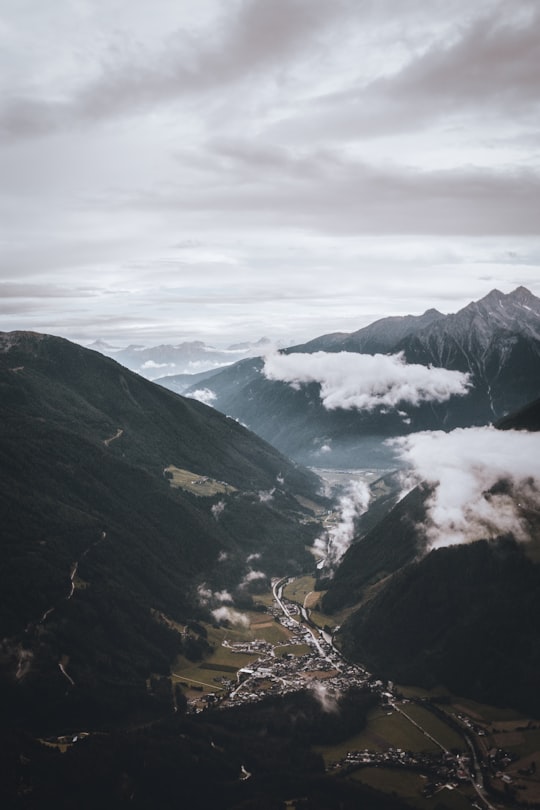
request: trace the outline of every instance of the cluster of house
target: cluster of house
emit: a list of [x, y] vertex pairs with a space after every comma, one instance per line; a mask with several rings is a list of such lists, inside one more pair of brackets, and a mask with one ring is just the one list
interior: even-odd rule
[[469, 767], [469, 758], [465, 756], [457, 757], [451, 753], [442, 751], [438, 753], [428, 752], [413, 752], [391, 747], [384, 751], [377, 752], [368, 749], [348, 752], [345, 758], [332, 764], [329, 769], [337, 770], [354, 767], [383, 766], [394, 768], [402, 768], [419, 771], [427, 781], [422, 794], [427, 797], [431, 796], [443, 787], [452, 788], [458, 787], [460, 783], [470, 779]]
[[333, 691], [339, 692], [356, 685], [360, 686], [365, 684], [368, 676], [363, 672], [352, 666], [346, 666], [338, 671], [329, 660], [311, 652], [300, 656], [287, 655], [283, 657], [265, 657], [250, 666], [239, 669], [237, 676], [237, 684], [228, 695], [227, 704], [257, 702], [263, 695], [284, 694], [304, 689], [311, 681], [323, 679], [326, 686]]

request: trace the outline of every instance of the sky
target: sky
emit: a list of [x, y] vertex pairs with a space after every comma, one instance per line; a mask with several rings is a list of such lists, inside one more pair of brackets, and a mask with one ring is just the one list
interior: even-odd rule
[[215, 345], [264, 337], [295, 343], [332, 331], [352, 331], [386, 315], [419, 314], [431, 307], [451, 313], [495, 288], [507, 293], [521, 284], [540, 296], [540, 144], [540, 4], [535, 0], [247, 0], [57, 0], [0, 0], [0, 330], [29, 329], [84, 341], [156, 343], [200, 339]]

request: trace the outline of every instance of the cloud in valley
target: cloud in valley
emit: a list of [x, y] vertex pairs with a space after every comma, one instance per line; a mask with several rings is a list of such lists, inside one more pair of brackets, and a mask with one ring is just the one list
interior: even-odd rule
[[314, 547], [316, 554], [322, 558], [322, 563], [325, 573], [331, 573], [350, 545], [355, 535], [355, 520], [367, 510], [370, 501], [371, 495], [368, 485], [361, 481], [354, 481], [349, 484], [347, 491], [339, 500], [338, 507], [339, 517], [337, 523], [329, 528], [322, 537], [315, 540]]
[[[238, 587], [242, 589], [248, 588], [252, 583], [259, 581], [259, 582], [267, 579], [267, 575], [263, 572], [259, 570], [250, 569], [245, 575], [240, 583]], [[249, 555], [252, 559], [256, 555]]]
[[320, 705], [323, 712], [328, 713], [337, 713], [339, 709], [337, 698], [334, 691], [321, 681], [314, 681], [310, 686], [310, 691]]
[[249, 627], [249, 618], [244, 614], [227, 606], [223, 606], [212, 611], [212, 614], [215, 620], [219, 622], [227, 622], [234, 625], [245, 627]]
[[198, 587], [197, 591], [200, 604], [206, 606], [216, 604], [233, 604], [233, 597], [227, 590], [213, 591], [205, 584], [203, 584]]
[[499, 431], [492, 427], [477, 427], [444, 432], [423, 432], [392, 440], [402, 459], [412, 467], [407, 482], [408, 488], [425, 481], [435, 489], [428, 501], [428, 518], [425, 529], [429, 543], [432, 548], [492, 538], [511, 532], [519, 542], [529, 539], [528, 513], [538, 514], [540, 503], [540, 433], [512, 431]]
[[455, 371], [406, 363], [402, 355], [367, 355], [345, 352], [335, 353], [318, 352], [311, 354], [275, 354], [266, 358], [263, 373], [268, 379], [286, 382], [296, 387], [309, 383], [320, 383], [320, 399], [327, 410], [343, 409], [370, 410], [380, 407], [395, 408], [401, 403], [415, 406], [425, 402], [443, 402], [454, 396], [462, 396], [467, 393], [468, 375]]

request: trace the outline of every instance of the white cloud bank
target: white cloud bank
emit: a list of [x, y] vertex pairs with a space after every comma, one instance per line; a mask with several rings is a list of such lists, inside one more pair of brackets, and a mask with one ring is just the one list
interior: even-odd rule
[[496, 537], [511, 532], [519, 542], [529, 539], [528, 513], [538, 514], [540, 501], [540, 434], [516, 431], [499, 431], [492, 427], [478, 427], [444, 432], [423, 432], [392, 440], [402, 458], [411, 465], [412, 471], [408, 483], [414, 485], [425, 481], [435, 488], [428, 502], [428, 520], [425, 528], [430, 547], [434, 548]]
[[324, 558], [321, 566], [327, 573], [331, 573], [348, 548], [355, 534], [355, 519], [364, 513], [367, 509], [371, 495], [368, 485], [361, 481], [355, 481], [350, 483], [348, 490], [339, 500], [339, 506], [340, 516], [337, 524], [329, 528], [324, 536], [315, 540], [314, 550]]
[[469, 376], [460, 372], [414, 364], [407, 364], [402, 355], [369, 355], [346, 352], [328, 353], [322, 351], [311, 354], [296, 353], [271, 355], [266, 358], [263, 372], [268, 380], [278, 380], [289, 383], [294, 387], [313, 382], [320, 384], [320, 397], [326, 410], [343, 409], [372, 410], [379, 406], [394, 408], [400, 403], [415, 405], [425, 402], [443, 402], [455, 395], [466, 395], [469, 384]]

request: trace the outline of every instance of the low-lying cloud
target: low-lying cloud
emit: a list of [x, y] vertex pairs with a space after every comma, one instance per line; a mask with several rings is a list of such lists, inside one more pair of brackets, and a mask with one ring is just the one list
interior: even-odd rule
[[338, 702], [335, 693], [326, 685], [320, 681], [314, 681], [310, 687], [311, 692], [321, 707], [322, 711], [326, 713], [337, 713], [339, 710]]
[[197, 588], [199, 603], [205, 607], [213, 608], [210, 613], [218, 623], [227, 622], [234, 625], [243, 626], [249, 626], [249, 620], [247, 616], [231, 607], [233, 603], [233, 597], [227, 590], [213, 591], [204, 583]]
[[350, 545], [355, 533], [355, 520], [367, 510], [371, 495], [369, 488], [363, 481], [354, 481], [349, 485], [348, 490], [339, 500], [339, 507], [340, 515], [339, 520], [335, 526], [330, 527], [324, 535], [316, 540], [314, 546], [316, 552], [324, 557], [322, 566], [328, 574], [332, 572]]
[[216, 398], [216, 394], [212, 390], [208, 388], [202, 388], [185, 395], [197, 400], [202, 403], [207, 405], [211, 405]]
[[540, 434], [517, 431], [499, 431], [492, 427], [476, 427], [465, 429], [457, 429], [449, 433], [439, 431], [419, 433], [391, 440], [402, 459], [411, 465], [408, 487], [425, 481], [433, 487], [433, 493], [427, 501], [428, 512], [425, 530], [430, 548], [434, 548], [492, 538], [510, 533], [520, 542], [530, 538], [529, 517], [539, 512], [540, 496]]
[[212, 611], [213, 618], [220, 622], [228, 622], [231, 624], [239, 626], [248, 627], [250, 622], [248, 617], [245, 614], [228, 607], [223, 606]]
[[217, 522], [225, 510], [225, 503], [222, 499], [220, 501], [212, 505], [211, 510], [213, 517]]
[[243, 578], [238, 587], [242, 589], [249, 587], [248, 586], [252, 583], [257, 581], [266, 580], [267, 576], [263, 571], [250, 569]]
[[198, 587], [197, 591], [200, 604], [204, 606], [219, 604], [233, 604], [233, 597], [227, 590], [213, 591], [204, 583]]
[[267, 379], [286, 382], [296, 387], [309, 383], [318, 383], [320, 387], [320, 398], [325, 409], [365, 410], [370, 411], [378, 407], [396, 408], [398, 404], [406, 403], [415, 406], [425, 402], [443, 402], [454, 396], [466, 395], [469, 384], [469, 375], [460, 372], [414, 364], [407, 364], [402, 354], [392, 355], [369, 355], [346, 352], [335, 353], [317, 352], [312, 354], [295, 353], [270, 355], [266, 358], [263, 373]]

